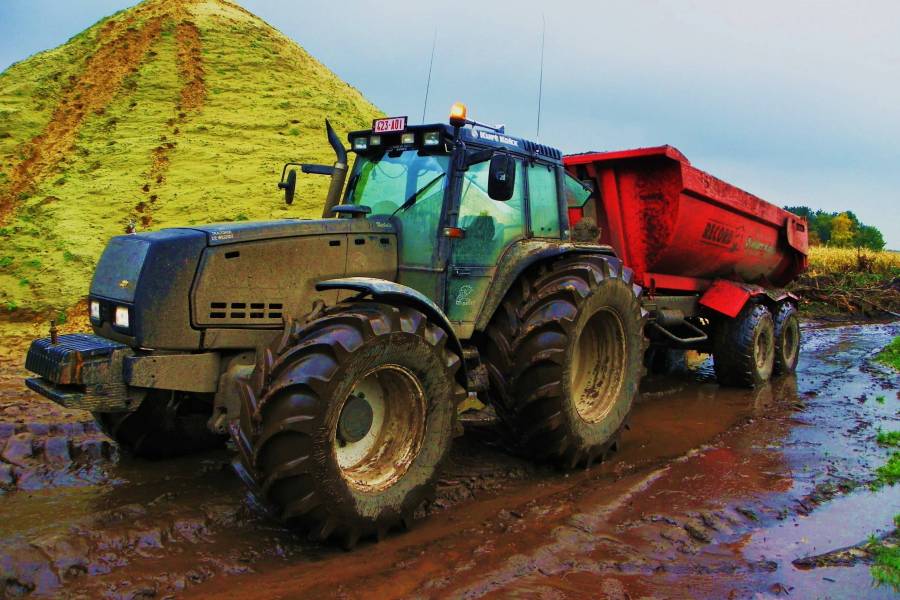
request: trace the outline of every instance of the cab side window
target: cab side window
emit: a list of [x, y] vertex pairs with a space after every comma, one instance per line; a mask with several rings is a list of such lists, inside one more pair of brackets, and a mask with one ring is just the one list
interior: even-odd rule
[[466, 172], [463, 178], [458, 226], [465, 231], [465, 238], [454, 240], [454, 263], [476, 266], [493, 266], [504, 249], [514, 240], [524, 237], [524, 193], [523, 166], [521, 160], [516, 160], [516, 174], [515, 187], [512, 197], [507, 201], [492, 200], [488, 195], [488, 174], [490, 161], [474, 164]]
[[530, 221], [531, 230], [535, 237], [560, 238], [560, 226], [557, 182], [555, 170], [549, 166], [537, 163], [529, 166], [527, 170], [529, 195]]

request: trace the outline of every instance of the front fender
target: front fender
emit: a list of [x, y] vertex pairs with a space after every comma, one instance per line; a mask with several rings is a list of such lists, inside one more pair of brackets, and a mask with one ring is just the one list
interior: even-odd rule
[[316, 284], [316, 289], [320, 291], [342, 289], [355, 291], [387, 304], [396, 304], [414, 307], [422, 312], [445, 330], [450, 339], [451, 346], [461, 359], [462, 365], [460, 372], [464, 388], [468, 379], [462, 345], [447, 317], [437, 304], [419, 291], [401, 284], [382, 279], [366, 277], [347, 277], [321, 281]]
[[475, 323], [475, 331], [484, 331], [501, 301], [513, 284], [526, 269], [542, 261], [560, 257], [569, 254], [582, 253], [615, 256], [614, 250], [609, 246], [590, 244], [581, 244], [563, 241], [528, 239], [512, 245], [504, 253], [498, 262], [495, 277], [491, 283]]

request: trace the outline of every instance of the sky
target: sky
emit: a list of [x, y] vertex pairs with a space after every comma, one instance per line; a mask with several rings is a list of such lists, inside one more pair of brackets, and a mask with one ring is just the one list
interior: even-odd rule
[[[466, 102], [470, 118], [506, 126], [509, 134], [536, 137], [542, 22], [546, 24], [539, 141], [573, 152], [669, 144], [679, 148], [696, 166], [779, 205], [803, 205], [830, 211], [853, 210], [861, 220], [882, 229], [889, 248], [900, 248], [900, 1], [758, 0], [752, 3], [693, 0], [539, 2], [531, 0], [380, 1], [356, 0], [239, 0], [241, 4], [289, 36], [387, 113], [421, 121], [433, 40], [436, 45], [425, 121], [444, 121], [453, 101]], [[102, 17], [134, 3], [127, 0], [0, 0], [0, 70], [40, 50], [58, 45]]]

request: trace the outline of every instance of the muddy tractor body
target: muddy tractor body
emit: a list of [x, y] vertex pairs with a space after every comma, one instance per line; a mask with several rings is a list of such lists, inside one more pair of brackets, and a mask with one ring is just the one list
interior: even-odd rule
[[[568, 467], [588, 465], [614, 451], [653, 348], [695, 348], [715, 351], [721, 379], [751, 385], [765, 380], [776, 367], [789, 372], [796, 363], [795, 349], [778, 346], [787, 325], [796, 321], [791, 298], [767, 289], [790, 278], [791, 270], [773, 258], [750, 262], [747, 252], [782, 255], [798, 245], [799, 233], [772, 234], [736, 248], [737, 259], [726, 261], [724, 232], [697, 230], [701, 239], [712, 236], [718, 263], [703, 254], [665, 253], [679, 235], [694, 235], [690, 204], [697, 193], [673, 191], [664, 235], [650, 235], [657, 212], [638, 210], [681, 182], [659, 179], [670, 164], [646, 168], [633, 184], [650, 195], [615, 196], [613, 182], [624, 182], [600, 156], [563, 158], [561, 151], [467, 120], [464, 109], [455, 107], [449, 124], [408, 126], [405, 118], [376, 120], [372, 129], [349, 134], [352, 169], [342, 144], [328, 127], [335, 165], [286, 165], [279, 186], [291, 203], [298, 172], [332, 176], [322, 219], [225, 224], [164, 230], [113, 237], [98, 264], [88, 297], [93, 332], [35, 340], [27, 355], [28, 387], [65, 406], [92, 410], [106, 432], [138, 456], [163, 457], [234, 441], [236, 471], [280, 517], [320, 539], [339, 539], [348, 545], [408, 523], [413, 512], [431, 493], [454, 432], [458, 404], [473, 393], [496, 410], [511, 448]], [[737, 209], [721, 202], [717, 223]], [[715, 287], [732, 304], [715, 304]], [[742, 215], [757, 224], [759, 214]], [[636, 261], [637, 273], [622, 258]]]

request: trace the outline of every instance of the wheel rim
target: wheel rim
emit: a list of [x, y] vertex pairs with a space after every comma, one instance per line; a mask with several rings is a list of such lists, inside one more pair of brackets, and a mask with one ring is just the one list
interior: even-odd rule
[[792, 317], [785, 323], [783, 341], [783, 354], [786, 364], [792, 364], [799, 350], [799, 325], [796, 318]]
[[774, 357], [774, 347], [772, 333], [769, 328], [763, 328], [760, 332], [756, 339], [756, 367], [758, 372], [765, 372], [771, 364]]
[[333, 434], [333, 451], [342, 476], [353, 488], [365, 492], [377, 492], [388, 488], [397, 482], [408, 470], [420, 451], [425, 431], [425, 394], [416, 376], [406, 368], [398, 365], [382, 365], [368, 372], [358, 380], [342, 405]]
[[570, 379], [576, 412], [583, 421], [590, 423], [597, 423], [607, 418], [615, 404], [623, 384], [626, 367], [626, 341], [624, 327], [621, 319], [617, 313], [610, 309], [602, 309], [591, 317], [579, 335], [574, 348]]

